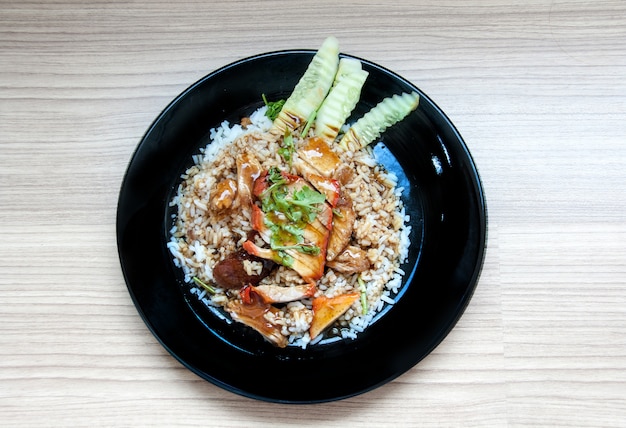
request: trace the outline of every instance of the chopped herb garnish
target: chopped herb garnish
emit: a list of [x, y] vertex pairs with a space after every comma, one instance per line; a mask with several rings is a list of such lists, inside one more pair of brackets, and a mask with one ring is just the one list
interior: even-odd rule
[[317, 115], [317, 110], [314, 110], [311, 114], [307, 119], [306, 125], [302, 131], [301, 135], [304, 139], [307, 135], [311, 126]]
[[340, 209], [334, 208], [333, 207], [332, 211], [334, 215], [340, 218], [343, 218], [344, 216]]
[[277, 253], [280, 259], [280, 263], [285, 266], [288, 267], [292, 267], [294, 262], [294, 258], [283, 250], [278, 250]]
[[304, 229], [300, 227], [299, 227], [295, 224], [286, 224], [282, 226], [283, 230], [291, 234], [296, 238], [295, 240], [299, 243], [303, 241]]
[[194, 276], [192, 279], [196, 284], [204, 289], [209, 293], [212, 294], [216, 294], [217, 291], [211, 286], [205, 283], [201, 280], [198, 278]]
[[287, 130], [283, 138], [283, 142], [282, 147], [278, 149], [278, 153], [290, 166], [292, 161], [292, 156], [295, 150], [295, 147], [292, 134]]
[[[316, 213], [319, 209], [318, 205], [325, 202], [325, 196], [319, 192], [312, 189], [308, 186], [303, 186], [300, 190], [293, 192], [293, 199], [288, 202], [303, 208], [303, 211], [307, 211], [310, 217], [311, 213]], [[315, 218], [314, 214], [313, 217], [308, 219], [311, 223]]]
[[[280, 188], [287, 183], [287, 179], [284, 177], [279, 169], [273, 166], [268, 172], [267, 178], [271, 184], [261, 195], [261, 199], [265, 204], [264, 200], [269, 197], [273, 197], [275, 190]], [[267, 212], [265, 208], [262, 209]]]
[[319, 255], [321, 250], [317, 245], [304, 243], [305, 228], [315, 220], [320, 209], [319, 205], [325, 203], [325, 196], [306, 185], [290, 194], [289, 179], [277, 168], [271, 168], [267, 175], [268, 188], [261, 195], [261, 208], [265, 213], [264, 224], [271, 231], [270, 240], [270, 246], [274, 251], [294, 250], [306, 254]]
[[366, 314], [368, 310], [367, 293], [367, 291], [365, 283], [361, 277], [362, 276], [357, 276], [357, 280], [359, 287], [360, 293], [360, 297], [362, 312], [364, 314]]
[[272, 246], [272, 249], [281, 251], [290, 250], [295, 250], [304, 254], [319, 255], [321, 251], [319, 247], [313, 244], [299, 244], [295, 245], [287, 245], [279, 246], [281, 245]]
[[267, 100], [265, 94], [262, 94], [262, 98], [264, 102], [267, 107], [267, 110], [265, 114], [270, 120], [274, 121], [282, 109], [284, 105], [286, 100], [282, 99], [275, 101], [271, 102]]

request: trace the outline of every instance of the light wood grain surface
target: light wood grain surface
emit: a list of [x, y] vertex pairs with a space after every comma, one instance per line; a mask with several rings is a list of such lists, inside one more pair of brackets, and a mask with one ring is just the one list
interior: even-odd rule
[[[327, 427], [446, 426], [626, 426], [626, 2], [619, 0], [455, 1], [451, 0], [341, 1], [288, 2], [284, 1], [45, 1], [1, 0], [0, 11], [0, 426], [323, 426]], [[160, 111], [182, 90], [212, 70], [246, 56], [279, 49], [316, 47], [331, 33], [339, 38], [342, 51], [377, 62], [415, 83], [447, 113], [466, 140], [482, 175], [489, 208], [488, 250], [480, 282], [467, 311], [454, 330], [430, 356], [393, 382], [366, 394], [334, 403], [300, 406], [269, 404], [237, 396], [198, 378], [173, 359], [148, 331], [131, 301], [119, 266], [115, 235], [117, 194], [128, 162], [141, 136]]]

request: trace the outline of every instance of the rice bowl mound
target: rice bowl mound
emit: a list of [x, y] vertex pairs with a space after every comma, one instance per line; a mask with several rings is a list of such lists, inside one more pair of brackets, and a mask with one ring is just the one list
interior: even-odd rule
[[[327, 265], [320, 278], [316, 280], [314, 293], [298, 300], [271, 304], [272, 310], [263, 314], [264, 319], [273, 325], [289, 346], [305, 347], [312, 344], [356, 338], [386, 304], [394, 304], [393, 296], [399, 291], [404, 273], [400, 266], [408, 257], [410, 225], [401, 198], [403, 189], [397, 186], [397, 178], [378, 164], [373, 154], [373, 147], [369, 146], [358, 150], [343, 150], [331, 147], [340, 160], [343, 170], [351, 171], [349, 179], [342, 183], [342, 189], [352, 202], [355, 218], [349, 244], [360, 249], [367, 256], [368, 268], [355, 273], [348, 273]], [[294, 150], [292, 162], [288, 165], [280, 154], [282, 140], [270, 132], [272, 121], [267, 118], [265, 105], [254, 112], [240, 124], [225, 122], [211, 131], [208, 144], [193, 156], [193, 165], [182, 174], [180, 183], [170, 204], [174, 211], [168, 247], [176, 267], [180, 269], [191, 293], [207, 306], [221, 308], [232, 316], [230, 306], [242, 300], [240, 291], [221, 287], [215, 281], [214, 267], [232, 254], [240, 250], [253, 231], [253, 213], [249, 206], [244, 205], [232, 210], [215, 210], [210, 206], [215, 186], [228, 180], [237, 181], [237, 157], [244, 152], [253, 156], [264, 170], [279, 168], [295, 174], [293, 165], [298, 161], [298, 150]], [[334, 298], [348, 293], [358, 293], [360, 297], [321, 334], [311, 340], [310, 329], [314, 314], [313, 300], [320, 297]], [[278, 265], [259, 281], [259, 285], [288, 288], [307, 285], [311, 283], [289, 267]], [[257, 262], [244, 262], [248, 275], [258, 273], [260, 268]], [[299, 147], [307, 140], [296, 134], [294, 138], [295, 149]], [[199, 284], [211, 284], [211, 293]]]

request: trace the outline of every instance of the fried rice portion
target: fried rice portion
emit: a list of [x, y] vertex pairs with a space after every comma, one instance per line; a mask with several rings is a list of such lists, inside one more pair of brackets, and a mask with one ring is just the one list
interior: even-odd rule
[[[348, 176], [343, 178], [342, 191], [349, 195], [355, 215], [350, 244], [363, 250], [370, 268], [358, 273], [345, 273], [327, 266], [322, 277], [317, 282], [314, 296], [276, 306], [274, 310], [265, 314], [269, 321], [280, 327], [280, 332], [290, 345], [305, 347], [311, 343], [308, 331], [313, 316], [311, 299], [321, 296], [332, 297], [351, 292], [365, 293], [367, 304], [358, 299], [324, 335], [318, 337], [314, 342], [353, 338], [366, 328], [374, 315], [386, 304], [393, 304], [393, 297], [400, 286], [404, 273], [400, 267], [408, 255], [410, 225], [401, 199], [402, 189], [397, 186], [397, 178], [377, 163], [370, 146], [357, 151], [332, 150], [340, 157], [343, 171], [348, 171]], [[282, 141], [268, 132], [271, 124], [261, 107], [241, 124], [230, 125], [227, 121], [211, 131], [209, 143], [193, 159], [194, 164], [181, 177], [181, 181], [171, 204], [175, 211], [168, 246], [176, 266], [181, 269], [191, 292], [207, 305], [214, 307], [225, 307], [231, 302], [241, 299], [239, 293], [217, 287], [214, 295], [194, 284], [193, 277], [214, 286], [213, 266], [240, 249], [252, 230], [250, 208], [244, 205], [235, 210], [216, 210], [211, 207], [212, 190], [226, 180], [237, 180], [236, 157], [244, 152], [256, 159], [265, 171], [273, 167], [289, 168], [279, 153]], [[294, 271], [279, 265], [260, 283], [288, 287], [303, 284], [304, 280]], [[259, 267], [251, 262], [245, 264], [252, 274]], [[296, 149], [302, 143], [303, 139], [295, 138]], [[298, 155], [297, 150], [293, 155], [296, 164]]]

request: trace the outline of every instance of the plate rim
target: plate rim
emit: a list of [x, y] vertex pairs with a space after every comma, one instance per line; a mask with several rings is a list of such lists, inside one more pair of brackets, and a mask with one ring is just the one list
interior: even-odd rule
[[[131, 155], [120, 186], [116, 216], [116, 229], [118, 256], [127, 288], [137, 311], [152, 334], [157, 340], [178, 362], [197, 375], [221, 388], [239, 395], [260, 400], [281, 403], [317, 403], [344, 399], [367, 392], [387, 383], [408, 371], [412, 366], [390, 377], [383, 379], [367, 388], [330, 398], [300, 400], [278, 399], [250, 393], [213, 377], [209, 377], [196, 367], [180, 357], [155, 330], [137, 300], [125, 268], [123, 256], [121, 252], [121, 236], [120, 213], [125, 182], [134, 161], [144, 145], [148, 144], [147, 138], [161, 122], [178, 103], [201, 85], [217, 76], [243, 64], [268, 58], [298, 54], [312, 55], [315, 51], [311, 49], [285, 49], [261, 53], [245, 57], [215, 69], [194, 82], [177, 95], [163, 108], [143, 134]], [[446, 125], [452, 131], [470, 166], [473, 187], [478, 204], [479, 234], [479, 248], [471, 277], [460, 301], [454, 316], [432, 341], [432, 346], [413, 365], [417, 364], [434, 350], [446, 337], [462, 317], [477, 287], [482, 271], [487, 250], [488, 220], [487, 202], [482, 181], [475, 161], [459, 131], [442, 109], [437, 106], [424, 92], [411, 82], [385, 67], [368, 60], [341, 52], [340, 56], [358, 59], [388, 76], [416, 89], [422, 98], [432, 105]]]

